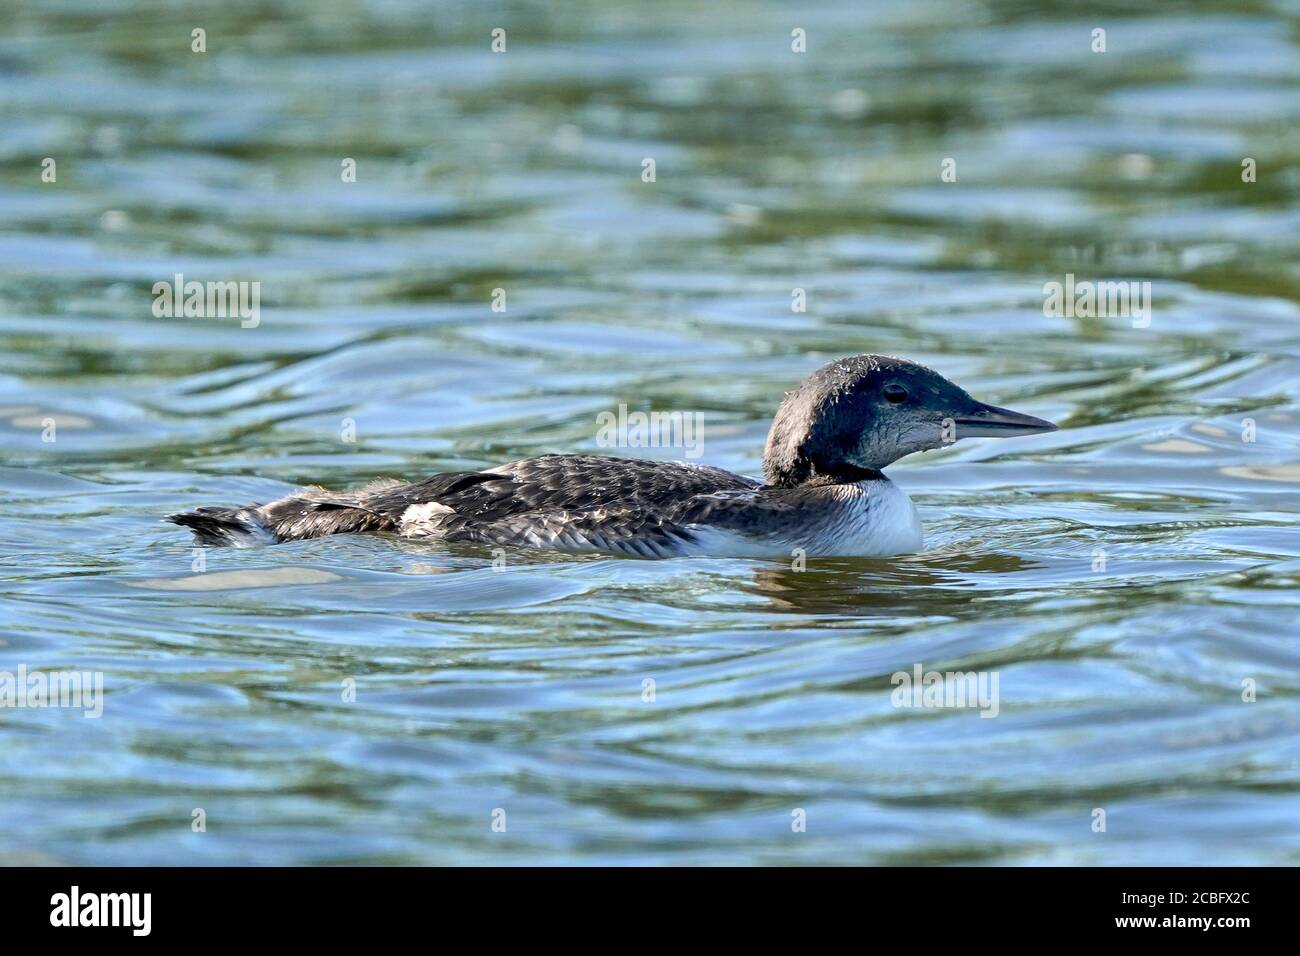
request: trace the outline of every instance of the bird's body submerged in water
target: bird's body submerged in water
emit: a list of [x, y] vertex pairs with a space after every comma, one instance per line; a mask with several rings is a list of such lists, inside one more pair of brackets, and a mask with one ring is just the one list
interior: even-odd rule
[[543, 455], [483, 470], [438, 474], [411, 484], [386, 479], [347, 493], [308, 488], [273, 502], [237, 508], [202, 508], [166, 519], [192, 529], [201, 543], [244, 546], [348, 533], [389, 532], [412, 538], [613, 553], [644, 557], [788, 555], [797, 548], [809, 555], [888, 555], [920, 550], [922, 537], [918, 514], [907, 495], [880, 472], [883, 467], [912, 452], [941, 447], [963, 437], [1020, 435], [1054, 430], [1045, 420], [980, 403], [936, 372], [903, 359], [863, 354], [823, 366], [787, 395], [774, 419], [763, 458], [765, 483], [710, 466], [586, 455]]

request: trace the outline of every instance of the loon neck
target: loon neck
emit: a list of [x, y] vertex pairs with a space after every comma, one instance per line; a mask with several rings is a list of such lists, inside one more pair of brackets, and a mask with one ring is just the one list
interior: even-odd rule
[[823, 472], [812, 472], [799, 480], [787, 481], [779, 484], [784, 487], [819, 487], [831, 485], [853, 484], [858, 482], [888, 480], [882, 471], [864, 468], [845, 462]]

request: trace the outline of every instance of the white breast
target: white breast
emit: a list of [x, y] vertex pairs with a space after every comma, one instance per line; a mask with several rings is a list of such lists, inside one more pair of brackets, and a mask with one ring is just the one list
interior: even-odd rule
[[891, 481], [884, 479], [836, 487], [835, 493], [841, 497], [840, 507], [834, 509], [829, 517], [818, 515], [819, 520], [802, 528], [797, 536], [743, 534], [706, 526], [690, 526], [695, 540], [683, 553], [720, 557], [783, 557], [793, 555], [798, 550], [809, 556], [884, 556], [917, 552], [923, 546], [923, 533], [917, 510], [905, 492]]
[[908, 495], [897, 485], [886, 479], [857, 483], [863, 494], [848, 506], [846, 519], [837, 532], [830, 535], [833, 540], [822, 554], [866, 556], [878, 556], [918, 552], [923, 546], [923, 534], [918, 512]]

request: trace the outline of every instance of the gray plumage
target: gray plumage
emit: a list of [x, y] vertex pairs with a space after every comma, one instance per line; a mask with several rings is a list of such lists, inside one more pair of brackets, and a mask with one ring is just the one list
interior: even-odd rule
[[390, 532], [413, 538], [610, 552], [644, 557], [805, 549], [810, 553], [856, 554], [889, 553], [920, 547], [920, 529], [909, 500], [878, 470], [910, 451], [947, 444], [940, 427], [956, 415], [992, 428], [991, 412], [1004, 416], [999, 426], [1042, 431], [1054, 425], [978, 402], [938, 374], [906, 360], [868, 355], [839, 360], [817, 371], [786, 396], [775, 417], [764, 455], [765, 483], [710, 466], [586, 455], [543, 455], [484, 470], [438, 474], [412, 484], [384, 479], [347, 493], [310, 487], [273, 502], [234, 508], [204, 507], [166, 519], [191, 529], [202, 544], [238, 546], [313, 538], [340, 533]]

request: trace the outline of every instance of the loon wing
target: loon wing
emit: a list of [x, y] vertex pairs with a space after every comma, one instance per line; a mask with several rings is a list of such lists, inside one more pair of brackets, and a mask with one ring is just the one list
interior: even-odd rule
[[697, 495], [757, 488], [758, 482], [718, 468], [670, 462], [573, 455], [548, 455], [513, 462], [483, 471], [439, 474], [422, 481], [389, 490], [365, 502], [368, 509], [396, 517], [413, 506], [433, 503], [444, 506], [463, 519], [487, 523], [527, 513], [566, 513], [598, 509], [635, 510], [665, 514]]
[[484, 471], [443, 474], [390, 490], [366, 502], [367, 508], [391, 518], [405, 535], [491, 543], [618, 551], [650, 557], [671, 554], [691, 535], [676, 519], [688, 505], [702, 495], [752, 493], [760, 483], [718, 468], [678, 463], [590, 456], [550, 455], [517, 461]]

